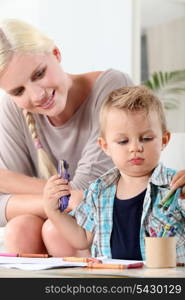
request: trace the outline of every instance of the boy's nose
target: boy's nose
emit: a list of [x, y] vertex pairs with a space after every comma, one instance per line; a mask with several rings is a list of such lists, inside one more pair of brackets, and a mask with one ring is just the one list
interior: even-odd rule
[[133, 142], [132, 144], [131, 142], [130, 151], [133, 152], [142, 152], [143, 150], [143, 143], [139, 142]]

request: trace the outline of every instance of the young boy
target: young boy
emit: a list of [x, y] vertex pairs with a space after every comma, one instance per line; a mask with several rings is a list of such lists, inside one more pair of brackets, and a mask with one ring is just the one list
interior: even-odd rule
[[171, 181], [176, 171], [164, 167], [159, 161], [161, 152], [169, 142], [170, 137], [161, 103], [149, 89], [143, 86], [135, 86], [118, 89], [112, 92], [105, 101], [100, 112], [100, 121], [101, 135], [98, 140], [100, 146], [113, 160], [115, 167], [107, 172], [90, 185], [84, 196], [84, 201], [74, 210], [74, 217], [58, 209], [58, 200], [61, 196], [69, 194], [69, 189], [66, 181], [56, 176], [51, 177], [46, 184], [44, 192], [44, 204], [46, 213], [51, 220], [58, 228], [72, 246], [78, 249], [84, 249], [91, 247], [92, 256], [106, 256], [114, 258], [139, 260], [145, 258], [144, 237], [151, 235], [153, 230], [159, 235], [166, 224], [174, 227], [177, 244], [177, 261], [185, 262], [185, 201], [179, 198], [179, 190], [176, 191], [174, 198], [168, 209], [159, 208], [160, 201], [169, 191]]

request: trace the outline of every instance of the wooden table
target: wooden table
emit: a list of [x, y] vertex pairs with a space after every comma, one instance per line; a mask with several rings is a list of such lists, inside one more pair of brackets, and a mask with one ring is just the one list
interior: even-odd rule
[[100, 278], [98, 277], [105, 278], [109, 277], [114, 278], [124, 277], [137, 278], [185, 278], [185, 267], [170, 268], [162, 269], [156, 269], [148, 268], [144, 266], [143, 268], [133, 269], [118, 270], [108, 269], [89, 269], [80, 267], [66, 268], [61, 268], [44, 270], [34, 271], [27, 271], [18, 269], [14, 269], [0, 268], [0, 278]]

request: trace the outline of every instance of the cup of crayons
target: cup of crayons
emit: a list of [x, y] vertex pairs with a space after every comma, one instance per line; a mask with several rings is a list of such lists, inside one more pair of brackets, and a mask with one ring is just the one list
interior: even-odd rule
[[145, 237], [145, 246], [146, 262], [146, 266], [150, 268], [165, 268], [176, 267], [176, 240], [174, 234], [175, 230], [174, 226], [169, 226], [171, 225], [167, 224], [157, 233], [152, 229], [154, 228], [150, 228], [150, 235], [149, 237]]
[[[150, 268], [165, 268], [176, 267], [176, 245], [175, 232], [176, 228], [172, 225], [168, 224], [165, 224], [157, 233], [151, 226], [149, 229], [149, 237], [145, 237], [145, 250], [146, 262], [146, 266]], [[172, 203], [174, 199], [174, 195], [175, 191], [173, 190], [172, 190], [161, 200], [158, 206], [166, 211]]]

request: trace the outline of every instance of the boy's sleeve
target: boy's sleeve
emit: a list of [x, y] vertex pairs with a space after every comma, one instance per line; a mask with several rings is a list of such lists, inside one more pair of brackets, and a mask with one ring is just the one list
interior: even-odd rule
[[180, 199], [182, 198], [178, 199], [178, 205], [179, 205], [182, 216], [185, 218], [185, 199]]
[[75, 210], [73, 214], [76, 219], [77, 223], [86, 230], [90, 232], [94, 232], [95, 231], [96, 223], [95, 221], [96, 217], [96, 207], [97, 195], [93, 187], [94, 184], [91, 184], [89, 189], [84, 192], [84, 199]]

